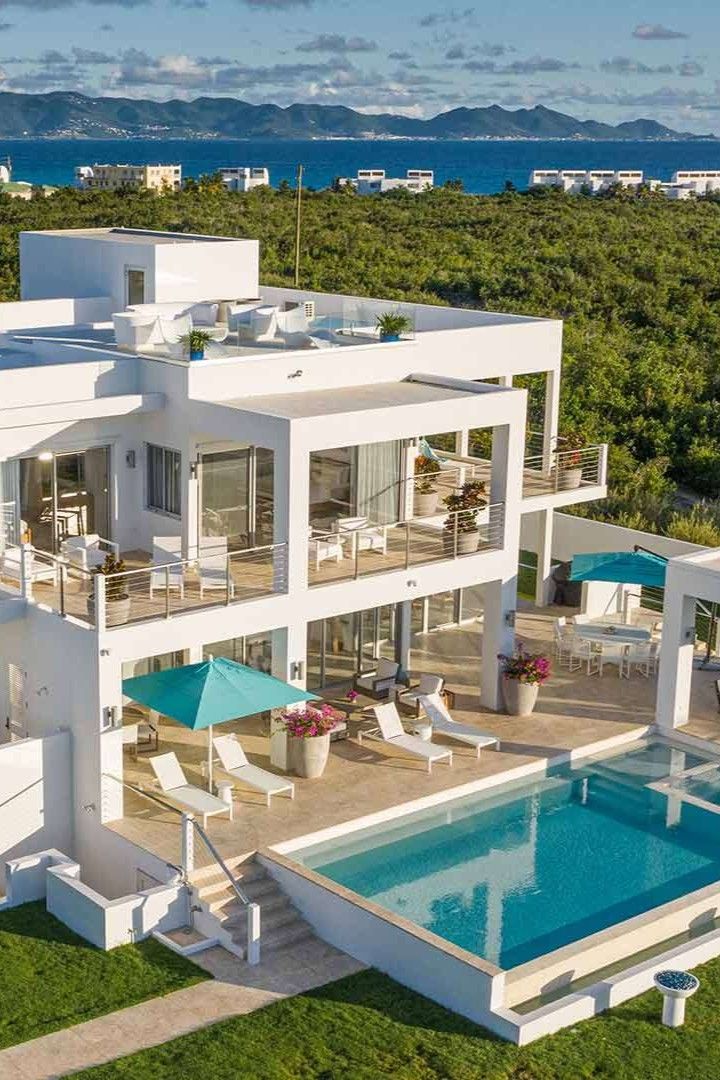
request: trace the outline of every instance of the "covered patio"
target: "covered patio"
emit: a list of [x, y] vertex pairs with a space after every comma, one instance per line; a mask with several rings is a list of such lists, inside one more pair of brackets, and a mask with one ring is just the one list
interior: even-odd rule
[[[446, 742], [454, 750], [453, 768], [437, 768], [428, 776], [423, 763], [406, 757], [379, 743], [358, 744], [355, 734], [360, 721], [350, 720], [349, 738], [332, 744], [328, 767], [319, 781], [293, 777], [296, 787], [296, 800], [274, 799], [269, 810], [260, 794], [236, 786], [235, 820], [212, 818], [208, 831], [223, 856], [230, 857], [466, 783], [569, 750], [585, 748], [620, 735], [639, 734], [654, 721], [656, 682], [642, 678], [598, 680], [584, 673], [555, 666], [550, 681], [543, 687], [535, 714], [522, 719], [482, 710], [479, 701], [479, 666], [483, 629], [478, 621], [463, 626], [417, 634], [413, 639], [411, 675], [414, 681], [423, 672], [445, 674], [446, 684], [454, 693], [453, 717], [500, 737], [500, 750], [483, 751], [478, 762], [473, 749]], [[140, 795], [125, 790], [125, 816], [107, 827], [175, 864], [180, 860], [180, 833], [177, 816]], [[161, 731], [161, 750], [175, 752], [191, 783], [204, 784], [208, 743], [204, 736], [163, 719]], [[692, 723], [688, 729], [720, 737], [713, 672], [697, 672], [692, 689]], [[252, 763], [271, 770], [267, 721], [257, 717], [225, 723], [224, 731], [236, 733]], [[529, 649], [551, 653], [556, 608], [522, 611], [518, 617], [518, 635]], [[125, 754], [125, 780], [153, 791], [147, 755], [139, 754], [137, 759]], [[336, 702], [343, 692], [324, 695]], [[432, 738], [440, 744], [447, 741], [438, 733]]]

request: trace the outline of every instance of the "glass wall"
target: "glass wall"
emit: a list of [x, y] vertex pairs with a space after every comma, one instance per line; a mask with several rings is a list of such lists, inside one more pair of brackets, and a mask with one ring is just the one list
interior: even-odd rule
[[339, 615], [308, 624], [307, 655], [307, 689], [318, 689], [328, 686], [350, 682], [356, 673], [372, 669], [379, 656], [394, 657], [395, 605], [386, 605], [379, 608]]
[[264, 632], [210, 643], [203, 646], [203, 658], [207, 659], [211, 656], [216, 658], [223, 657], [259, 670], [267, 674], [271, 674], [272, 660], [272, 637], [270, 632]]
[[344, 517], [367, 516], [372, 523], [384, 524], [397, 521], [399, 513], [402, 444], [399, 440], [312, 452], [310, 456], [310, 523], [314, 528], [332, 530], [337, 519]]
[[9, 543], [29, 542], [46, 551], [58, 551], [62, 542], [70, 537], [96, 533], [108, 540], [110, 531], [109, 447], [99, 447], [77, 452], [54, 455], [50, 453], [3, 463], [1, 488], [3, 531], [4, 540]]
[[228, 550], [233, 551], [273, 543], [273, 452], [264, 448], [245, 446], [217, 452], [201, 453], [199, 474], [200, 482], [199, 490], [200, 504], [199, 523], [202, 537], [216, 537], [226, 539]]

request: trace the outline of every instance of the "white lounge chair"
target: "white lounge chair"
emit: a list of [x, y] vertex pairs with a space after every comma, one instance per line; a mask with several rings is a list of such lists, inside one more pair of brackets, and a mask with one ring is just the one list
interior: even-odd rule
[[[48, 582], [57, 583], [57, 574], [58, 564], [50, 558], [43, 562], [42, 554], [32, 551], [26, 555], [26, 567], [32, 582]], [[18, 546], [6, 547], [2, 555], [2, 571], [1, 576], [20, 585], [22, 578], [21, 562], [22, 558], [22, 548]]]
[[185, 810], [202, 816], [203, 827], [207, 827], [207, 818], [222, 813], [228, 813], [231, 821], [233, 817], [232, 802], [227, 803], [216, 796], [194, 785], [188, 784], [183, 771], [174, 752], [170, 752], [165, 754], [148, 758], [163, 793], [176, 802]]
[[85, 570], [92, 569], [103, 565], [106, 556], [111, 553], [117, 560], [119, 556], [119, 548], [118, 544], [104, 539], [97, 534], [86, 534], [86, 535], [69, 537], [61, 543], [60, 554], [69, 562], [79, 566]]
[[373, 712], [378, 722], [378, 729], [358, 733], [358, 741], [362, 742], [363, 738], [374, 738], [403, 751], [408, 755], [421, 758], [426, 761], [428, 773], [432, 772], [432, 764], [445, 760], [452, 767], [452, 752], [437, 745], [405, 732], [395, 702], [373, 706]]
[[200, 595], [203, 596], [205, 591], [222, 590], [229, 590], [230, 598], [234, 597], [235, 591], [235, 585], [230, 570], [228, 552], [228, 541], [226, 535], [200, 538], [198, 565], [200, 581]]
[[272, 795], [288, 792], [290, 798], [294, 799], [294, 784], [291, 782], [252, 764], [248, 760], [240, 743], [232, 734], [212, 739], [214, 746], [224, 771], [237, 780], [265, 794], [268, 808]]
[[420, 710], [423, 704], [422, 698], [436, 694], [440, 695], [443, 689], [444, 681], [442, 677], [426, 673], [421, 676], [418, 684], [400, 692], [396, 696], [396, 700], [399, 706], [412, 708], [417, 718], [420, 714]]
[[261, 305], [253, 310], [250, 314], [250, 334], [254, 342], [272, 341], [276, 338], [278, 326], [278, 310], [276, 306], [268, 305]]
[[432, 727], [433, 732], [438, 732], [448, 737], [475, 747], [479, 760], [481, 750], [493, 746], [499, 746], [500, 741], [498, 737], [481, 731], [473, 726], [464, 724], [454, 720], [450, 714], [440, 693], [421, 696], [421, 704]]
[[397, 676], [399, 672], [399, 664], [382, 657], [377, 660], [377, 666], [375, 670], [355, 676], [354, 685], [356, 689], [376, 697], [387, 694], [396, 684]]
[[152, 597], [155, 589], [178, 589], [181, 597], [184, 597], [184, 565], [182, 561], [182, 539], [177, 535], [167, 537], [153, 537], [153, 566], [159, 568], [151, 570], [150, 579], [150, 596]]

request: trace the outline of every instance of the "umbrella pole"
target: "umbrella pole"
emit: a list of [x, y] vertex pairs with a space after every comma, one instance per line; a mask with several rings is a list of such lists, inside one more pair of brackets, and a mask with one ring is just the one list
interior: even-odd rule
[[208, 729], [208, 791], [212, 794], [213, 784], [213, 740], [212, 735], [213, 731], [213, 727], [211, 724]]

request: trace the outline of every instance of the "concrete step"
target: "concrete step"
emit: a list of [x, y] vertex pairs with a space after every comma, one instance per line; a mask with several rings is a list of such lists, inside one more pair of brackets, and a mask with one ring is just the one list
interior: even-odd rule
[[[312, 940], [315, 936], [309, 924], [299, 918], [292, 923], [273, 930], [266, 934], [261, 933], [261, 950], [265, 953], [278, 950], [305, 940]], [[232, 939], [235, 940], [235, 934]]]
[[[226, 918], [238, 911], [246, 911], [245, 907], [234, 894], [228, 894], [222, 902], [214, 901], [208, 905], [209, 910], [218, 918]], [[265, 897], [260, 901], [261, 915], [263, 919], [274, 910], [290, 903], [282, 892], [278, 891]]]
[[[296, 909], [288, 901], [282, 906], [278, 906], [269, 912], [261, 908], [261, 936], [262, 940], [272, 931], [295, 922], [301, 921]], [[247, 908], [236, 908], [229, 915], [221, 920], [221, 926], [234, 935], [236, 930], [245, 930], [247, 923]]]
[[[190, 883], [197, 886], [208, 884], [217, 879], [226, 877], [216, 862], [212, 861], [206, 865], [195, 869], [190, 876]], [[253, 855], [244, 855], [232, 856], [224, 858], [225, 865], [237, 876], [242, 875], [245, 863], [245, 872], [264, 871], [254, 860]]]

